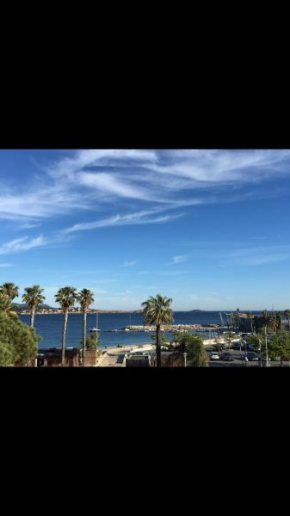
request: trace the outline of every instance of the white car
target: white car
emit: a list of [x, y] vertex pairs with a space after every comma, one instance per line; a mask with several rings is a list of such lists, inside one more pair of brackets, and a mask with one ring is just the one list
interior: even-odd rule
[[210, 355], [210, 359], [213, 360], [219, 360], [220, 358], [220, 357], [217, 353], [213, 353]]

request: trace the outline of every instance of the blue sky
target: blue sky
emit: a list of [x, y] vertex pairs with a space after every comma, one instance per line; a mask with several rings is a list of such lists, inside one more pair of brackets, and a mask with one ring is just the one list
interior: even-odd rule
[[46, 302], [55, 306], [54, 296], [58, 288], [65, 286], [92, 289], [95, 294], [95, 307], [102, 309], [139, 309], [142, 301], [158, 293], [173, 298], [173, 309], [178, 310], [203, 309], [211, 310], [244, 309], [248, 310], [271, 309], [284, 309], [290, 306], [290, 230], [289, 226], [290, 168], [290, 150], [147, 150], [0, 150], [0, 283], [11, 281], [19, 285], [21, 296], [25, 287], [37, 283], [45, 289]]

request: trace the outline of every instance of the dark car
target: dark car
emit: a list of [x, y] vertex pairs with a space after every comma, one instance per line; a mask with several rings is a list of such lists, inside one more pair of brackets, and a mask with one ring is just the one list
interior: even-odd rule
[[222, 353], [221, 358], [221, 360], [228, 361], [234, 361], [234, 360], [233, 356], [229, 353]]
[[255, 352], [260, 351], [260, 348], [252, 344], [249, 344], [247, 347], [248, 350], [257, 353]]
[[248, 352], [247, 355], [246, 355], [249, 361], [259, 361], [259, 355], [253, 352]]

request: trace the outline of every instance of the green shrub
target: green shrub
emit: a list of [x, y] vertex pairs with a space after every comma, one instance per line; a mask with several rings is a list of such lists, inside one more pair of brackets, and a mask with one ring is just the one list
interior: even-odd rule
[[7, 366], [16, 364], [19, 365], [28, 365], [31, 361], [37, 357], [38, 349], [38, 344], [41, 338], [40, 336], [36, 335], [35, 330], [23, 323], [16, 317], [10, 317], [0, 312], [0, 366]]

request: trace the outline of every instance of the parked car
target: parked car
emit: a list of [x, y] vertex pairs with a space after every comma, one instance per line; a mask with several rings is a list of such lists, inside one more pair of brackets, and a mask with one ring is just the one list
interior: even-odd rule
[[[266, 356], [263, 356], [261, 357], [262, 361], [266, 361]], [[272, 358], [268, 357], [268, 361], [271, 361], [271, 359]]]
[[255, 354], [257, 353], [252, 352], [248, 352], [247, 355], [249, 361], [259, 361], [259, 355]]
[[251, 344], [250, 343], [247, 347], [248, 350], [254, 352], [260, 351], [260, 348], [255, 346], [256, 345]]
[[224, 353], [221, 355], [221, 359], [225, 361], [234, 361], [234, 360], [233, 356], [229, 353]]
[[216, 353], [211, 353], [210, 358], [210, 360], [220, 360], [220, 356]]

